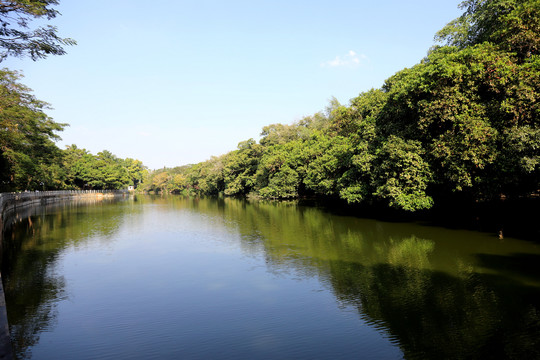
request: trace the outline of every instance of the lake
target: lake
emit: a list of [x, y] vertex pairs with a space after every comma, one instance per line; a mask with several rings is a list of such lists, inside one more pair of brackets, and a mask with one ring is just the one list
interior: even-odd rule
[[356, 217], [351, 213], [291, 202], [253, 202], [235, 199], [138, 196], [119, 201], [69, 202], [36, 209], [35, 215], [14, 225], [3, 243], [2, 273], [13, 348], [17, 359], [370, 359], [540, 358], [540, 248], [537, 243], [479, 232], [442, 228], [414, 222], [390, 222]]

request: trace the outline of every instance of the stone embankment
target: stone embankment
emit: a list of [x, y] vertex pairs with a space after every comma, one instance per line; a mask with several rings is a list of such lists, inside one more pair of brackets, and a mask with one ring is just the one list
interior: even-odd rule
[[123, 196], [129, 193], [127, 190], [67, 190], [65, 191], [24, 192], [18, 193], [0, 193], [0, 229], [5, 230], [12, 222], [20, 217], [24, 218], [24, 211], [19, 211], [31, 207], [45, 205], [50, 203], [68, 200], [86, 198], [95, 198], [106, 197]]
[[[2, 247], [4, 231], [10, 227], [15, 222], [23, 220], [31, 216], [36, 208], [45, 205], [57, 202], [86, 199], [90, 200], [108, 197], [126, 196], [130, 193], [126, 190], [115, 191], [97, 190], [80, 191], [74, 190], [66, 191], [54, 191], [34, 192], [12, 193], [0, 193], [0, 252]], [[0, 360], [13, 358], [12, 350], [10, 340], [9, 330], [4, 292], [0, 273]]]

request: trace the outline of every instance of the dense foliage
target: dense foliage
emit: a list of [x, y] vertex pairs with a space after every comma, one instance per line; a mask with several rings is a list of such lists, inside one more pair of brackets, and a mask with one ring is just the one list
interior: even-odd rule
[[333, 100], [325, 113], [318, 113], [291, 125], [275, 124], [263, 128], [259, 144], [253, 139], [240, 143], [237, 150], [196, 165], [154, 172], [145, 183], [147, 190], [196, 193], [201, 194], [252, 195], [264, 198], [288, 199], [304, 196], [327, 196], [344, 199], [351, 203], [381, 201], [392, 207], [411, 211], [430, 208], [437, 199], [455, 197], [479, 200], [511, 196], [525, 196], [540, 190], [540, 138], [539, 115], [540, 56], [538, 52], [540, 39], [540, 0], [468, 0], [462, 3], [464, 14], [441, 30], [435, 38], [445, 46], [435, 46], [421, 62], [390, 77], [381, 88], [362, 93], [345, 107]]
[[76, 145], [70, 145], [63, 153], [62, 161], [63, 177], [61, 178], [63, 187], [73, 189], [125, 189], [129, 186], [136, 186], [141, 182], [147, 171], [141, 161], [129, 158], [123, 159], [117, 157], [106, 150], [93, 155], [86, 150], [77, 148]]

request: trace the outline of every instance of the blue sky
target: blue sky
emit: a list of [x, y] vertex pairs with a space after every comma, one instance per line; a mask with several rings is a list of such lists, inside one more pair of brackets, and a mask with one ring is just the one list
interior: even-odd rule
[[60, 135], [59, 147], [74, 144], [95, 153], [105, 149], [122, 158], [136, 158], [152, 169], [199, 162], [235, 149], [238, 142], [252, 138], [258, 140], [262, 127], [274, 123], [290, 123], [324, 109], [333, 96], [344, 104], [363, 91], [381, 87], [384, 81], [396, 72], [419, 62], [433, 44], [434, 33], [460, 14], [459, 0], [400, 0], [250, 1], [97, 0], [89, 1], [63, 0], [57, 8], [63, 14], [49, 23], [58, 27], [61, 36], [74, 38], [79, 45], [67, 48], [68, 54], [34, 62], [29, 59], [8, 59], [1, 65], [24, 73], [23, 83], [33, 89], [37, 98], [51, 104], [54, 109], [47, 112], [58, 122], [71, 124]]

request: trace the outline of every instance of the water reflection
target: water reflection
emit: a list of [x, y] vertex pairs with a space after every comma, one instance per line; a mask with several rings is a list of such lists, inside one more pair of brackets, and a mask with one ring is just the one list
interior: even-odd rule
[[[389, 223], [340, 215], [313, 207], [305, 207], [293, 202], [253, 202], [231, 199], [214, 199], [171, 197], [137, 197], [135, 202], [90, 206], [65, 205], [60, 209], [49, 209], [14, 228], [10, 239], [4, 246], [3, 270], [9, 319], [15, 348], [20, 358], [30, 357], [29, 352], [44, 330], [54, 326], [57, 302], [68, 297], [61, 269], [56, 269], [57, 259], [66, 247], [87, 246], [89, 239], [98, 239], [103, 247], [115, 241], [115, 234], [121, 225], [135, 226], [145, 219], [150, 225], [154, 216], [179, 221], [187, 214], [204, 218], [206, 223], [214, 226], [217, 239], [221, 230], [238, 236], [238, 245], [247, 256], [264, 257], [266, 267], [271, 273], [301, 279], [316, 279], [326, 291], [330, 291], [344, 311], [355, 310], [359, 319], [374, 327], [401, 349], [403, 356], [408, 359], [439, 358], [540, 358], [540, 250], [536, 244], [510, 239], [501, 240], [485, 234], [437, 228], [408, 223]], [[139, 215], [133, 223], [128, 220], [135, 213]]]
[[405, 358], [540, 358], [540, 255], [538, 246], [522, 241], [507, 239], [503, 242], [487, 235], [463, 231], [452, 231], [409, 224], [387, 223], [334, 215], [314, 208], [306, 208], [293, 203], [252, 203], [230, 199], [198, 203], [198, 211], [220, 214], [225, 222], [236, 228], [243, 236], [245, 248], [249, 251], [264, 250], [270, 266], [282, 271], [295, 271], [304, 276], [318, 276], [323, 284], [331, 284], [331, 289], [341, 304], [357, 309], [361, 318], [383, 330], [403, 351]]
[[66, 281], [61, 270], [56, 268], [58, 260], [65, 248], [83, 246], [92, 238], [99, 237], [103, 243], [113, 241], [115, 232], [121, 226], [123, 215], [118, 212], [118, 199], [82, 199], [51, 204], [47, 206], [22, 208], [24, 214], [14, 213], [12, 223], [5, 232], [2, 253], [2, 276], [8, 313], [9, 329], [16, 358], [29, 358], [31, 354], [30, 348], [39, 342], [40, 334], [54, 326], [57, 315], [57, 304], [69, 296], [65, 290]]

